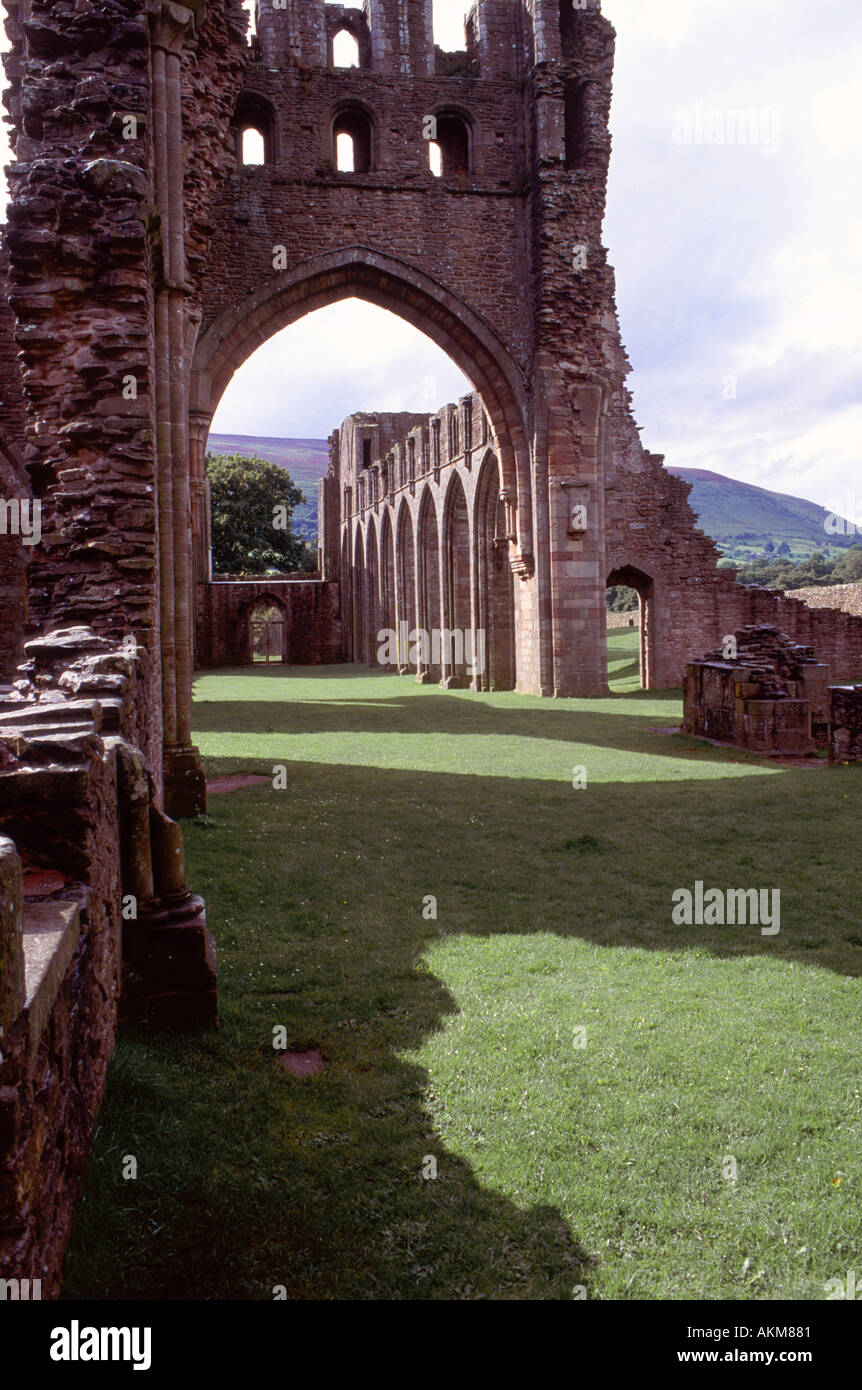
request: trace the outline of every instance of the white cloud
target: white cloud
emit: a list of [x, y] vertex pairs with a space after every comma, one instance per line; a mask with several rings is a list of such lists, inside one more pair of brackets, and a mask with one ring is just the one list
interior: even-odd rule
[[468, 392], [472, 388], [457, 366], [428, 338], [396, 315], [355, 298], [315, 311], [272, 337], [237, 370], [212, 421], [214, 432], [305, 438], [326, 437], [348, 413], [360, 410], [429, 411]]

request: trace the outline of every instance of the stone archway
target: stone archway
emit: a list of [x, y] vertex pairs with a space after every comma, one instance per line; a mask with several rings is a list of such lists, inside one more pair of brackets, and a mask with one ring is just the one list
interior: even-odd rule
[[265, 594], [256, 598], [247, 610], [246, 625], [250, 664], [261, 662], [268, 665], [272, 662], [282, 663], [287, 660], [286, 639], [286, 617], [283, 603]]
[[377, 529], [373, 516], [368, 525], [365, 540], [365, 567], [366, 613], [364, 651], [367, 664], [376, 664], [378, 643], [377, 635], [381, 627], [380, 614], [380, 568]]
[[379, 549], [379, 620], [381, 629], [396, 630], [395, 563], [394, 539], [391, 519], [388, 509], [381, 522]]
[[471, 601], [471, 560], [470, 521], [464, 486], [458, 474], [454, 473], [450, 480], [443, 511], [442, 588], [443, 610], [441, 626], [447, 635], [442, 651], [443, 682], [448, 688], [470, 685], [473, 669], [467, 665], [465, 654], [472, 655], [475, 636]]
[[353, 597], [353, 661], [363, 662], [367, 660], [366, 627], [367, 601], [366, 590], [367, 580], [365, 564], [365, 550], [361, 526], [357, 524], [354, 541], [352, 589]]
[[[524, 551], [532, 553], [532, 514], [529, 443], [527, 438], [528, 394], [524, 376], [496, 334], [461, 298], [422, 272], [394, 258], [362, 246], [351, 246], [310, 259], [293, 270], [273, 274], [272, 281], [217, 315], [201, 331], [193, 356], [190, 394], [191, 410], [211, 417], [235, 370], [272, 335], [309, 313], [345, 298], [358, 297], [396, 314], [419, 329], [448, 354], [473, 383], [487, 411], [504, 481], [516, 502], [519, 544]], [[193, 453], [193, 476], [197, 462]]]
[[657, 688], [657, 630], [654, 579], [634, 565], [626, 564], [616, 568], [608, 575], [607, 586], [622, 585], [633, 589], [638, 595], [640, 641], [639, 656], [641, 687], [646, 690]]
[[442, 670], [439, 660], [434, 660], [435, 654], [431, 645], [432, 634], [441, 630], [441, 586], [439, 536], [436, 512], [430, 491], [427, 487], [420, 502], [417, 531], [416, 556], [417, 627], [427, 633], [428, 649], [418, 654], [417, 675], [420, 680], [430, 682], [440, 681]]
[[514, 599], [512, 574], [507, 564], [506, 507], [501, 491], [499, 466], [496, 458], [489, 450], [484, 457], [479, 476], [474, 513], [474, 553], [476, 622], [478, 631], [484, 634], [485, 668], [477, 677], [478, 688], [488, 690], [514, 689], [516, 684]]
[[[417, 670], [417, 662], [410, 663], [411, 648], [408, 634], [415, 628], [417, 619], [417, 607], [416, 552], [412, 520], [407, 502], [403, 500], [400, 507], [396, 524], [398, 541], [396, 551], [396, 600], [399, 671]], [[402, 641], [405, 630], [408, 640]]]

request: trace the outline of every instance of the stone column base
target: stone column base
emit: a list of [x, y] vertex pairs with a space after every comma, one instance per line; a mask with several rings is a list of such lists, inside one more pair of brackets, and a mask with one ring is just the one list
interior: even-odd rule
[[203, 899], [188, 892], [168, 896], [143, 909], [138, 919], [123, 923], [123, 984], [119, 1011], [120, 1021], [144, 1021], [160, 1028], [210, 1028], [218, 1025], [218, 1012], [215, 943], [207, 929]]
[[206, 780], [198, 748], [191, 745], [166, 745], [164, 751], [164, 798], [166, 814], [173, 819], [190, 818], [206, 813]]

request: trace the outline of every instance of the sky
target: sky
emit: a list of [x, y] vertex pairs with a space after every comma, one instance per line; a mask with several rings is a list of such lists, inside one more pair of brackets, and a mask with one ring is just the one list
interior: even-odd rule
[[[613, 145], [604, 238], [616, 276], [621, 329], [633, 369], [628, 382], [645, 445], [675, 466], [707, 468], [747, 482], [809, 498], [862, 522], [862, 350], [859, 325], [862, 321], [862, 5], [843, 0], [603, 0], [602, 9], [618, 31], [611, 128]], [[353, 409], [431, 410], [470, 389], [460, 372], [434, 345], [402, 320], [354, 299], [311, 314], [267, 343], [235, 374], [213, 422], [221, 433], [323, 438]], [[435, 38], [446, 50], [463, 46], [463, 0], [435, 0]], [[733, 112], [746, 116], [741, 131]]]

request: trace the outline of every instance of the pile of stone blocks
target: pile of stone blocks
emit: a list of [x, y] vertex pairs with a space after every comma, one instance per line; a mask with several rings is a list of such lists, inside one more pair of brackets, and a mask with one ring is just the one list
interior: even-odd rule
[[726, 639], [723, 647], [707, 653], [703, 660], [687, 664], [684, 686], [684, 733], [733, 744], [760, 753], [806, 756], [828, 748], [830, 720], [829, 666], [817, 661], [811, 648], [794, 643], [773, 625], [750, 625], [740, 629]]

